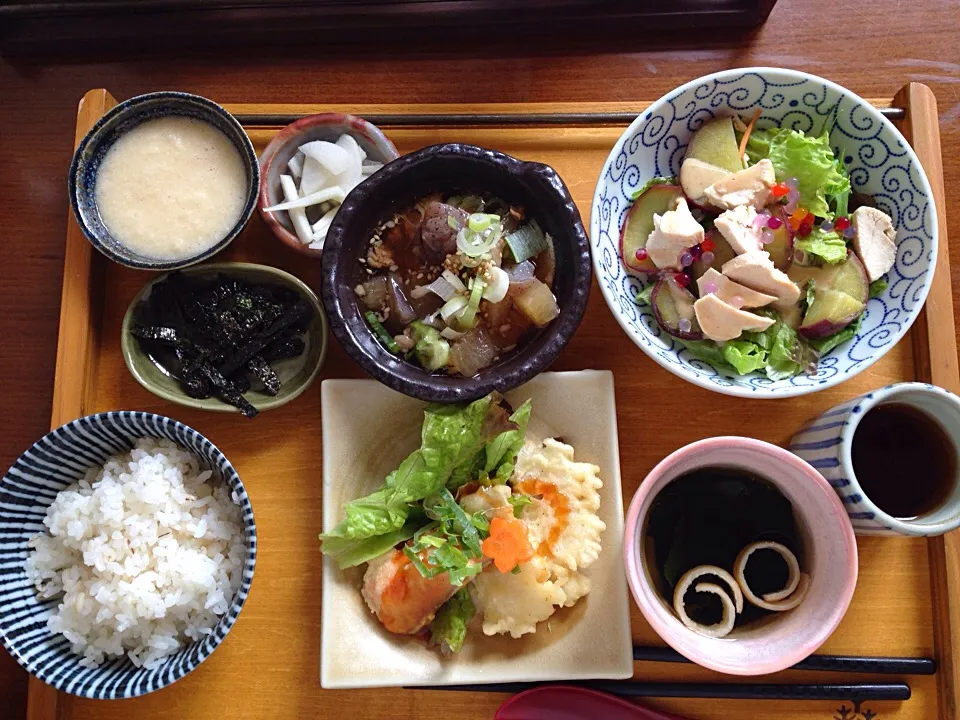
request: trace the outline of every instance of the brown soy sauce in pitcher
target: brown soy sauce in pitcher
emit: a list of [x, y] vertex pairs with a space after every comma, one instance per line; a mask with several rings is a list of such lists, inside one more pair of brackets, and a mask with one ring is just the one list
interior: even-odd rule
[[892, 402], [875, 406], [866, 413], [857, 426], [852, 443], [852, 463], [857, 480], [868, 498], [884, 512], [898, 519], [914, 519], [935, 509], [947, 499], [953, 490], [957, 471], [957, 458], [952, 442], [940, 424], [924, 412], [908, 404]]

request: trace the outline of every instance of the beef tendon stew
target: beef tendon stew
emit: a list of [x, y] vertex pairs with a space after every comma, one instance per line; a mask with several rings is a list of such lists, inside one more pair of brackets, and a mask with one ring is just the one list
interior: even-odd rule
[[381, 343], [390, 351], [433, 372], [472, 377], [514, 351], [560, 315], [553, 289], [555, 258], [553, 240], [524, 209], [489, 194], [444, 195], [438, 193], [420, 198], [413, 205], [382, 223], [372, 235], [365, 256], [359, 259], [365, 279], [355, 287], [365, 319]]

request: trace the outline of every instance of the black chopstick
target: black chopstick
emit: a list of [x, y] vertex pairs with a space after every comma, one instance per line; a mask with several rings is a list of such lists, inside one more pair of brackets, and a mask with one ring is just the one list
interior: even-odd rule
[[[930, 658], [813, 655], [795, 665], [790, 669], [882, 674], [911, 675], [933, 675], [936, 671], [936, 662]], [[682, 663], [691, 663], [688, 659], [670, 647], [644, 646], [634, 645], [633, 650], [634, 660], [639, 661]]]
[[[514, 126], [523, 125], [546, 126], [568, 125], [575, 126], [624, 126], [632, 123], [643, 110], [620, 112], [548, 113], [494, 113], [380, 114], [376, 113], [364, 114], [366, 120], [382, 127], [434, 126], [450, 127], [455, 126]], [[244, 126], [284, 126], [304, 117], [309, 113], [235, 113], [233, 117]], [[878, 108], [881, 114], [891, 120], [905, 118], [904, 108]]]
[[780, 700], [887, 700], [902, 701], [910, 699], [911, 693], [909, 686], [903, 683], [875, 684], [767, 684], [745, 683], [673, 683], [618, 681], [585, 681], [574, 683], [503, 683], [468, 685], [432, 686], [408, 689], [476, 692], [516, 693], [538, 687], [555, 685], [576, 686], [624, 697], [657, 697]]

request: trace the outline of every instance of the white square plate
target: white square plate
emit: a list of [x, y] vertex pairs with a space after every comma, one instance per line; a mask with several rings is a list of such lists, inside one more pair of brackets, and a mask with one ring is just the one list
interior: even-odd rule
[[[600, 517], [606, 523], [599, 560], [585, 572], [592, 580], [592, 591], [572, 608], [559, 610], [534, 633], [522, 637], [470, 635], [459, 655], [445, 659], [420, 638], [387, 633], [367, 607], [359, 592], [364, 566], [342, 573], [328, 557], [323, 560], [321, 684], [325, 689], [587, 679], [624, 679], [632, 676], [633, 668], [628, 596], [621, 557], [623, 517], [613, 377], [609, 371], [588, 371], [545, 373], [506, 396], [514, 407], [531, 397], [534, 405], [527, 437], [559, 437], [576, 448], [575, 460], [598, 464], [602, 481]], [[375, 490], [390, 471], [418, 446], [424, 403], [395, 392], [372, 380], [325, 380], [322, 384], [323, 458], [323, 527], [328, 531], [341, 519], [343, 504]]]

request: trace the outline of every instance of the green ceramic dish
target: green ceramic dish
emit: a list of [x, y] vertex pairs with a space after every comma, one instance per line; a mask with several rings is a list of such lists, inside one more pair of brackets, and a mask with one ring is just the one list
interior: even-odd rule
[[[282, 381], [279, 392], [275, 397], [253, 389], [243, 396], [260, 411], [276, 408], [294, 399], [307, 389], [319, 373], [327, 351], [328, 333], [326, 316], [316, 295], [307, 285], [294, 276], [276, 268], [250, 263], [226, 262], [194, 266], [180, 270], [184, 275], [205, 277], [220, 273], [252, 282], [282, 285], [296, 290], [313, 308], [314, 314], [304, 339], [307, 347], [300, 356], [270, 363]], [[132, 301], [125, 314], [121, 330], [121, 346], [125, 362], [133, 377], [145, 388], [159, 397], [183, 405], [200, 409], [222, 412], [238, 412], [237, 408], [216, 398], [196, 399], [186, 394], [179, 382], [154, 362], [130, 332], [135, 311], [139, 304], [148, 297], [154, 285], [166, 276], [160, 276], [147, 284]]]

